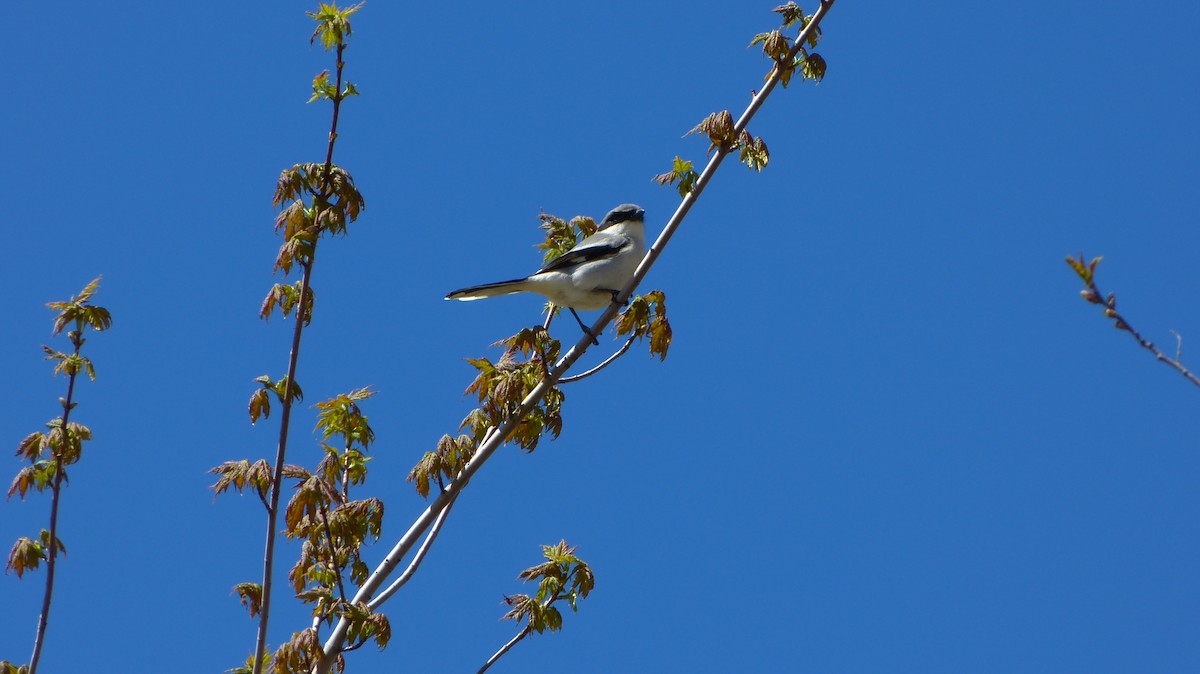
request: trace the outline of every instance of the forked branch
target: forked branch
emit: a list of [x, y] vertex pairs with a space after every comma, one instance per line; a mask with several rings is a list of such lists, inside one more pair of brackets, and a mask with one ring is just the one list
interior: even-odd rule
[[[451, 482], [417, 518], [363, 584], [354, 598], [353, 602], [369, 602], [383, 586], [387, 579], [399, 566], [417, 542], [466, 486], [478, 471], [508, 438], [518, 425], [578, 360], [591, 344], [592, 338], [585, 334], [556, 364], [545, 377], [479, 447], [458, 478]], [[630, 280], [591, 328], [593, 334], [600, 334], [642, 281], [732, 148], [729, 144], [717, 147], [709, 162], [647, 253]], [[344, 648], [350, 624], [346, 618], [341, 618], [324, 644], [322, 661], [314, 671], [318, 674], [328, 674]], [[787, 71], [777, 67], [734, 125], [734, 133], [739, 136]], [[795, 40], [786, 57], [794, 59], [809, 39], [815, 36], [823, 19], [836, 0], [821, 0], [819, 7]]]

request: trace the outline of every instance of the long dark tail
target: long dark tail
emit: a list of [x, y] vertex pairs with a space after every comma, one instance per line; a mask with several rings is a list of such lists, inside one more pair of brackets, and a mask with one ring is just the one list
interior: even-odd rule
[[465, 301], [514, 294], [527, 291], [527, 279], [515, 279], [507, 281], [484, 284], [455, 290], [446, 295], [445, 300], [460, 300]]

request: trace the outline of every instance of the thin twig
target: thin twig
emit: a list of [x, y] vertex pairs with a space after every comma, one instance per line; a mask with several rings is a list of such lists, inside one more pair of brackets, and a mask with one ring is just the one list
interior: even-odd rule
[[1157, 360], [1170, 366], [1176, 370], [1187, 379], [1196, 386], [1200, 386], [1200, 378], [1181, 363], [1178, 358], [1172, 358], [1163, 353], [1160, 349], [1151, 342], [1147, 340], [1137, 331], [1119, 314], [1116, 314], [1116, 318], [1125, 324], [1125, 328], [1138, 343], [1153, 354]]
[[487, 671], [490, 667], [519, 642], [532, 632], [532, 624], [527, 624], [518, 634], [500, 648], [496, 653], [492, 655], [484, 665], [478, 670], [477, 674], [482, 674]]
[[342, 574], [342, 570], [337, 562], [337, 554], [328, 519], [328, 510], [324, 502], [320, 502], [319, 509], [329, 550], [329, 560], [331, 571], [335, 574], [340, 598], [342, 602], [346, 602], [346, 596], [343, 584]]
[[624, 345], [616, 352], [610, 356], [604, 361], [591, 369], [577, 375], [560, 378], [558, 382], [561, 385], [576, 382], [592, 375], [598, 372], [606, 367], [628, 351], [636, 337], [636, 334], [628, 338]]
[[[591, 344], [591, 337], [585, 334], [558, 362], [547, 377], [528, 394], [519, 407], [495, 428], [495, 433], [482, 443], [473, 458], [462, 471], [417, 518], [359, 589], [353, 601], [368, 601], [375, 593], [440, 514], [511, 434], [516, 427], [557, 383], [559, 378], [579, 359]], [[602, 314], [591, 330], [598, 335], [645, 276], [706, 185], [729, 150], [718, 149], [698, 179], [694, 188], [684, 199], [627, 284], [615, 300]], [[350, 621], [343, 616], [323, 645], [325, 655], [315, 670], [316, 674], [329, 674], [349, 631]], [[735, 126], [735, 135], [743, 129], [781, 78], [780, 69], [775, 68], [762, 90], [753, 99]], [[797, 36], [791, 53], [793, 57], [803, 43], [814, 33], [836, 0], [823, 0], [807, 26]]]
[[1101, 299], [1104, 295], [1095, 283], [1094, 278], [1084, 278], [1088, 290], [1085, 294], [1085, 300], [1105, 307], [1105, 314], [1114, 321], [1116, 327], [1129, 333], [1139, 345], [1152, 353], [1158, 361], [1165, 363], [1176, 370], [1194, 385], [1200, 386], [1200, 378], [1181, 363], [1182, 337], [1175, 331], [1171, 331], [1177, 338], [1176, 358], [1172, 358], [1163, 353], [1159, 348], [1140, 334], [1125, 317], [1116, 310], [1115, 297], [1110, 295], [1108, 300]]

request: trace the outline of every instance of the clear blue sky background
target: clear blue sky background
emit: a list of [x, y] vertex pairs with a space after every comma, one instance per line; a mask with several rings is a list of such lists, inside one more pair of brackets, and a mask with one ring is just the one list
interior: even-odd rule
[[[354, 652], [349, 671], [472, 671], [516, 630], [499, 619], [503, 594], [523, 591], [514, 575], [539, 560], [540, 546], [566, 537], [595, 568], [598, 587], [561, 633], [524, 642], [494, 671], [1049, 672], [1200, 671], [1199, 391], [1145, 353], [1082, 300], [1065, 254], [1105, 255], [1099, 280], [1147, 337], [1173, 350], [1172, 328], [1184, 336], [1184, 360], [1200, 366], [1197, 288], [1200, 79], [1194, 66], [1196, 2], [868, 3], [841, 0], [825, 22], [826, 82], [777, 91], [752, 126], [773, 152], [762, 175], [728, 162], [642, 286], [666, 290], [676, 341], [663, 365], [638, 348], [600, 376], [568, 387], [565, 432], [530, 456], [506, 447], [472, 483], [418, 577], [387, 606], [396, 636], [387, 652]], [[0, 248], [0, 442], [10, 449], [54, 414], [66, 380], [52, 377], [39, 345], [51, 342], [48, 301], [67, 298], [97, 274], [115, 326], [86, 345], [101, 378], [79, 386], [77, 418], [96, 433], [64, 496], [61, 534], [66, 543], [43, 671], [218, 673], [244, 660], [255, 630], [229, 588], [258, 578], [264, 517], [254, 497], [211, 497], [207, 469], [226, 460], [273, 455], [276, 420], [251, 428], [244, 409], [256, 375], [285, 371], [290, 321], [256, 319], [277, 248], [270, 197], [281, 168], [322, 158], [329, 108], [305, 103], [311, 78], [332, 60], [308, 44], [307, 2], [198, 5], [119, 2], [9, 7], [5, 230]], [[649, 181], [678, 155], [703, 160], [705, 142], [680, 136], [713, 109], [741, 109], [767, 69], [749, 38], [776, 25], [771, 2], [397, 3], [374, 0], [357, 16], [347, 73], [364, 95], [345, 106], [337, 155], [364, 191], [368, 208], [347, 238], [322, 245], [315, 274], [317, 317], [304, 342], [299, 378], [308, 396], [293, 435], [293, 462], [316, 463], [312, 402], [369, 383], [381, 392], [366, 408], [378, 436], [369, 491], [387, 500], [384, 542], [367, 553], [373, 565], [424, 506], [402, 477], [467, 412], [468, 356], [497, 355], [487, 344], [537, 320], [540, 301], [519, 296], [469, 304], [443, 302], [445, 291], [536, 269], [537, 213], [600, 215], [622, 201], [641, 203], [656, 234], [679, 198]], [[0, 659], [28, 660], [44, 576], [0, 578]], [[47, 496], [0, 504], [2, 550], [45, 524]], [[285, 597], [275, 617], [273, 645], [305, 625], [305, 610]]]

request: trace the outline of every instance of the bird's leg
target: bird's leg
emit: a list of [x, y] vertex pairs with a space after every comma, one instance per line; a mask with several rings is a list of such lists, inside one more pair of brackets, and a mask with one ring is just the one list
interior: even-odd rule
[[577, 321], [583, 332], [590, 336], [594, 345], [599, 345], [598, 339], [588, 326], [586, 326], [573, 308], [568, 307], [568, 308]]
[[622, 306], [628, 307], [630, 303], [628, 298], [624, 303], [618, 303], [618, 298], [620, 294], [620, 290], [607, 289], [603, 289], [611, 294], [612, 302], [614, 304], [622, 304]]

